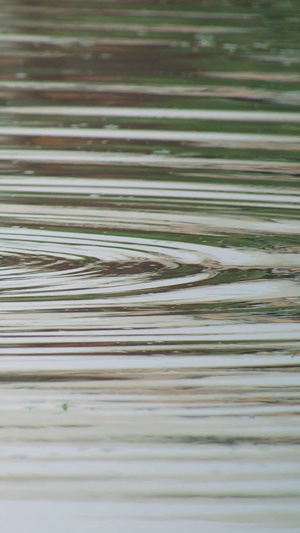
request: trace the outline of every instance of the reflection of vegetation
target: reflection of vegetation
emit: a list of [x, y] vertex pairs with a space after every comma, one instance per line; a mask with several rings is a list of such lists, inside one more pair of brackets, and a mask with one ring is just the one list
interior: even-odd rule
[[[285, 111], [300, 112], [300, 105], [290, 105], [288, 99], [281, 103], [276, 100], [276, 96], [281, 96], [274, 94], [274, 99], [265, 97], [263, 91], [260, 97], [254, 98], [246, 97], [247, 91], [246, 87], [244, 98], [236, 96], [227, 98], [218, 96], [212, 97], [193, 97], [182, 95], [176, 96], [168, 95], [164, 96], [160, 95], [139, 95], [127, 93], [120, 95], [106, 95], [82, 91], [56, 92], [49, 90], [35, 92], [25, 91], [19, 96], [16, 92], [8, 102], [11, 106], [13, 102], [18, 103], [20, 96], [23, 105], [80, 105], [109, 106], [116, 105], [153, 107], [166, 107], [172, 109], [205, 109], [231, 111]], [[216, 85], [237, 86], [241, 85], [245, 87], [246, 82], [237, 80], [210, 80], [215, 82]], [[293, 91], [295, 88], [295, 84], [287, 84], [284, 86], [286, 95], [288, 96], [288, 91]], [[264, 82], [255, 81], [255, 85], [264, 87]], [[159, 79], [156, 79], [152, 81], [159, 84]], [[175, 81], [180, 83], [180, 79]], [[269, 88], [273, 88], [269, 83]]]
[[89, 152], [105, 153], [108, 152], [145, 155], [160, 154], [162, 150], [168, 150], [170, 156], [202, 158], [219, 159], [249, 160], [279, 162], [299, 162], [299, 151], [280, 150], [275, 146], [270, 149], [260, 149], [259, 146], [252, 148], [246, 146], [242, 148], [204, 147], [199, 143], [183, 142], [185, 143], [165, 142], [162, 144], [157, 144], [151, 141], [143, 141], [139, 142], [135, 141], [122, 143], [121, 141], [105, 140], [105, 144], [101, 140], [84, 140], [78, 143], [78, 139], [72, 139], [56, 137], [50, 138], [45, 136], [31, 139], [22, 142], [12, 139], [6, 143], [6, 148], [10, 149], [23, 148], [40, 148], [52, 150], [58, 149], [63, 150], [69, 150], [74, 149]]
[[294, 46], [299, 49], [299, 27], [300, 5], [298, 0], [231, 0], [231, 4], [234, 6], [243, 8], [253, 10], [260, 15], [260, 21], [267, 35], [271, 40], [273, 46], [275, 46], [279, 49], [287, 45]]
[[[149, 118], [98, 117], [85, 117], [85, 127], [77, 128], [82, 130], [83, 136], [85, 132], [85, 128], [103, 128], [112, 122], [114, 126], [120, 126], [120, 128], [175, 131], [195, 131], [239, 133], [273, 134], [280, 135], [300, 135], [300, 123], [287, 122], [283, 121], [273, 122], [233, 120], [201, 120], [197, 119], [189, 120]], [[80, 122], [80, 117], [63, 117], [57, 114], [38, 116], [38, 127], [73, 127], [76, 119]], [[19, 126], [25, 127], [30, 126], [35, 127], [37, 120], [37, 116], [33, 115], [19, 116], [17, 120], [9, 120], [9, 124], [13, 126], [14, 122]], [[7, 125], [7, 117], [4, 117], [4, 125]]]

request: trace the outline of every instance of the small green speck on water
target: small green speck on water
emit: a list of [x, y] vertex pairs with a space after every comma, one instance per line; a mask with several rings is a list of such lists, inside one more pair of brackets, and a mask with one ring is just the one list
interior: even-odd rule
[[68, 409], [68, 404], [67, 403], [63, 403], [62, 406], [61, 406], [64, 411], [67, 411]]

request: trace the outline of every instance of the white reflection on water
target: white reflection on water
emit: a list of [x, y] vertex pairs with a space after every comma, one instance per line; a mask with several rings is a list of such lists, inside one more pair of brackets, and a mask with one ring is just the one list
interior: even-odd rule
[[10, 533], [126, 531], [193, 532], [295, 531], [299, 529], [299, 296], [299, 124], [298, 55], [294, 23], [296, 4], [235, 7], [216, 2], [215, 13], [199, 11], [198, 5], [164, 6], [145, 0], [142, 7], [121, 1], [108, 8], [104, 2], [35, 3], [3, 0], [1, 22], [0, 132], [2, 143], [0, 154], [0, 413], [0, 524]]

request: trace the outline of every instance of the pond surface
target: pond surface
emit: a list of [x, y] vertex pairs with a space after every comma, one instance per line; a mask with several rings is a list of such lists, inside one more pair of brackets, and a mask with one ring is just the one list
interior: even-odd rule
[[154, 1], [1, 0], [0, 68], [0, 349], [1, 359], [0, 522], [9, 533], [150, 532], [271, 532], [299, 531], [300, 297], [299, 183], [300, 99], [299, 2], [266, 0]]

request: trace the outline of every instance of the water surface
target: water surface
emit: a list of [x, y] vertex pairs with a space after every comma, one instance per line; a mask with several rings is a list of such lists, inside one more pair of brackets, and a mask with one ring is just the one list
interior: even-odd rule
[[298, 24], [300, 15], [298, 2], [187, 1], [75, 1], [61, 2], [1, 0], [0, 93], [0, 346], [1, 362], [0, 521], [11, 532], [153, 531], [153, 526], [162, 532], [297, 531], [299, 522], [299, 386], [300, 328], [299, 165], [300, 113]]

